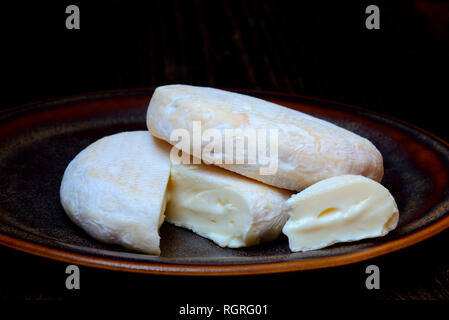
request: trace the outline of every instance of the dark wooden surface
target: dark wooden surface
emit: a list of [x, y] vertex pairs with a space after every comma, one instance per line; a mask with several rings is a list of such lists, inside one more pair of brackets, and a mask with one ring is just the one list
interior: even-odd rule
[[[78, 2], [81, 12], [81, 30], [65, 30], [65, 7], [71, 3], [62, 1], [57, 4], [28, 3], [3, 6], [0, 27], [2, 43], [1, 76], [3, 81], [0, 109], [34, 101], [93, 91], [137, 87], [150, 87], [173, 83], [181, 83], [229, 88], [242, 88], [297, 93], [362, 106], [411, 122], [449, 140], [448, 121], [448, 3], [444, 1], [416, 1], [376, 2], [381, 11], [381, 30], [365, 29], [365, 7], [372, 2], [314, 2], [313, 6], [290, 1], [170, 1], [140, 3], [113, 1], [102, 3]], [[187, 278], [138, 275], [99, 270], [81, 267], [82, 289], [75, 292], [65, 290], [65, 264], [37, 257], [0, 247], [0, 300], [53, 300], [135, 298], [171, 305], [166, 311], [174, 314], [176, 306], [188, 303], [268, 303], [277, 312], [286, 304], [304, 301], [440, 300], [449, 300], [449, 261], [447, 250], [449, 230], [440, 235], [403, 251], [358, 264], [326, 270], [274, 275], [231, 278]], [[381, 272], [381, 290], [368, 291], [365, 287], [365, 267], [370, 264], [379, 265]], [[286, 288], [294, 286], [294, 296], [288, 295]], [[171, 296], [170, 302], [162, 298]]]

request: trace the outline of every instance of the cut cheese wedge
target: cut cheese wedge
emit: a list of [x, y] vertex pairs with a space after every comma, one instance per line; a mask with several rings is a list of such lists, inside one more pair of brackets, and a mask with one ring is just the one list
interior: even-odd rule
[[[269, 170], [270, 174], [264, 174], [261, 169], [271, 165], [265, 163], [259, 158], [252, 162], [250, 149], [246, 143], [242, 158], [231, 164], [226, 163], [225, 159], [234, 159], [237, 153], [236, 148], [224, 148], [220, 151], [205, 152], [212, 139], [200, 139], [202, 155], [194, 154], [194, 156], [227, 169], [276, 187], [299, 191], [312, 184], [330, 177], [348, 174], [362, 175], [380, 182], [383, 175], [383, 160], [381, 154], [370, 141], [338, 126], [295, 110], [249, 96], [211, 88], [182, 85], [169, 85], [156, 88], [149, 105], [147, 115], [147, 127], [154, 136], [176, 145], [183, 151], [193, 153], [192, 148], [194, 144], [194, 121], [200, 122], [202, 134], [208, 130], [220, 133], [223, 138], [226, 134], [226, 129], [240, 129], [244, 132], [249, 129], [265, 130], [267, 142], [266, 155], [276, 154], [268, 142], [271, 131], [277, 132], [278, 142], [276, 162], [273, 172]], [[175, 129], [184, 129], [190, 134], [190, 141], [171, 141], [170, 137]], [[217, 159], [221, 159], [222, 163], [217, 163]]]
[[388, 190], [380, 184], [370, 179], [361, 176], [351, 175], [344, 175], [323, 180], [292, 196], [287, 202], [289, 218], [283, 229], [283, 233], [288, 236], [290, 249], [294, 251], [304, 251], [322, 248], [338, 242], [354, 241], [362, 239], [383, 236], [396, 227], [398, 222], [399, 213], [394, 199]]
[[133, 132], [125, 132], [105, 137], [91, 144], [77, 155], [70, 163], [65, 171], [60, 190], [61, 203], [65, 211], [72, 221], [82, 228], [90, 235], [98, 240], [108, 243], [118, 244], [128, 248], [156, 255], [160, 254], [159, 244], [160, 240], [158, 230], [164, 219], [164, 211], [166, 203], [166, 189], [170, 172], [169, 145], [152, 137], [147, 131], [137, 131]]
[[169, 197], [166, 212], [166, 221], [181, 227], [187, 228], [204, 237], [213, 241], [220, 246], [234, 248], [256, 245], [261, 242], [273, 240], [279, 236], [287, 218], [285, 202], [290, 196], [290, 192], [272, 187], [211, 165], [172, 165], [171, 176], [168, 189]]

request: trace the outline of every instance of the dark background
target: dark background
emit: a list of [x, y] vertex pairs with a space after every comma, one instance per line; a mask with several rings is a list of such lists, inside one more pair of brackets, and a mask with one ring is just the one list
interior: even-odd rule
[[[424, 0], [396, 1], [316, 1], [312, 2], [288, 1], [218, 1], [167, 0], [138, 2], [124, 1], [60, 1], [53, 3], [19, 2], [0, 6], [1, 65], [2, 91], [0, 102], [1, 109], [35, 101], [102, 90], [156, 86], [175, 83], [231, 88], [241, 88], [285, 92], [322, 98], [364, 107], [405, 120], [449, 140], [448, 119], [449, 2]], [[81, 267], [82, 289], [73, 293], [65, 289], [65, 264], [44, 259], [0, 247], [0, 300], [52, 300], [134, 298], [146, 299], [149, 305], [156, 303], [170, 305], [166, 312], [175, 314], [176, 306], [188, 303], [204, 304], [239, 303], [271, 304], [274, 313], [308, 301], [348, 300], [353, 301], [392, 300], [449, 299], [449, 259], [447, 253], [449, 234], [445, 232], [411, 248], [369, 261], [335, 269], [275, 275], [228, 278], [187, 278], [128, 274]], [[381, 289], [376, 291], [365, 290], [365, 267], [375, 263], [381, 268]], [[81, 30], [65, 29], [65, 7], [70, 4], [78, 4], [81, 14]], [[380, 30], [367, 30], [365, 26], [365, 9], [371, 3], [380, 7]], [[286, 292], [287, 287], [293, 287], [291, 295]]]

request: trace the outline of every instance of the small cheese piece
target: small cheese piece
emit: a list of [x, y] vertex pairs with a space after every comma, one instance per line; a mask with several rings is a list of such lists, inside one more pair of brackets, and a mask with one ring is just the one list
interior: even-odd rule
[[[256, 163], [250, 158], [251, 150], [245, 142], [242, 158], [237, 159], [235, 148], [224, 148], [220, 151], [215, 150], [211, 153], [205, 151], [212, 140], [207, 138], [200, 139], [202, 155], [192, 154], [197, 157], [202, 157], [205, 161], [276, 187], [299, 191], [312, 184], [330, 177], [348, 174], [362, 175], [381, 182], [383, 174], [383, 160], [381, 154], [370, 141], [338, 126], [295, 110], [249, 96], [216, 89], [183, 85], [169, 85], [156, 88], [150, 102], [147, 113], [147, 127], [154, 136], [176, 145], [180, 149], [193, 154], [194, 150], [194, 121], [201, 123], [201, 133], [208, 131], [219, 132], [222, 138], [226, 136], [226, 129], [241, 129], [243, 133], [252, 129], [257, 132], [256, 140], [261, 137], [257, 130], [265, 130], [267, 156], [270, 160], [268, 164], [258, 157]], [[187, 130], [191, 141], [170, 141], [170, 135], [177, 129]], [[278, 138], [277, 155], [275, 146], [271, 150], [271, 132], [277, 132]], [[226, 164], [225, 159], [235, 160], [233, 164]], [[273, 168], [264, 173], [261, 169]], [[222, 162], [216, 164], [217, 159]]]
[[323, 180], [292, 196], [287, 202], [289, 218], [283, 229], [283, 233], [288, 236], [290, 249], [294, 251], [304, 251], [322, 248], [338, 242], [354, 241], [362, 239], [383, 236], [396, 227], [398, 222], [399, 213], [394, 199], [388, 190], [380, 184], [365, 177], [353, 175], [344, 175]]
[[290, 197], [290, 192], [272, 187], [211, 165], [180, 165], [172, 165], [171, 176], [168, 189], [169, 197], [166, 212], [166, 221], [181, 227], [187, 228], [223, 247], [235, 248], [254, 245], [277, 238], [288, 217], [286, 212], [285, 201]]
[[118, 244], [128, 248], [156, 255], [160, 254], [159, 244], [160, 240], [158, 230], [164, 219], [163, 213], [166, 205], [166, 189], [170, 172], [169, 145], [152, 137], [147, 131], [136, 131], [134, 132], [125, 132], [105, 137], [91, 144], [77, 155], [70, 163], [65, 171], [60, 190], [60, 196], [62, 205], [70, 219], [90, 235], [98, 240], [108, 243]]

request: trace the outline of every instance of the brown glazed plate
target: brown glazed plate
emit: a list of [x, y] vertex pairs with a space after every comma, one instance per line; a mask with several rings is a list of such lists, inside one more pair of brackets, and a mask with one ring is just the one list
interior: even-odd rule
[[276, 93], [241, 91], [310, 114], [337, 124], [371, 140], [383, 154], [385, 170], [383, 183], [395, 197], [400, 211], [399, 226], [385, 237], [335, 245], [320, 250], [298, 253], [289, 252], [287, 237], [283, 235], [276, 241], [249, 248], [229, 249], [218, 247], [208, 240], [186, 230], [164, 223], [161, 229], [161, 257], [133, 252], [118, 246], [103, 244], [90, 237], [71, 222], [62, 209], [59, 199], [59, 187], [65, 168], [74, 156], [89, 144], [104, 136], [123, 131], [145, 130], [145, 112], [153, 91], [149, 89], [135, 89], [125, 91], [103, 92], [32, 104], [0, 112], [0, 244], [33, 254], [75, 264], [133, 272], [185, 275], [231, 275], [272, 273], [322, 268], [348, 264], [368, 259], [401, 249], [435, 235], [449, 226], [449, 145], [431, 134], [406, 123], [358, 108], [327, 101]]

